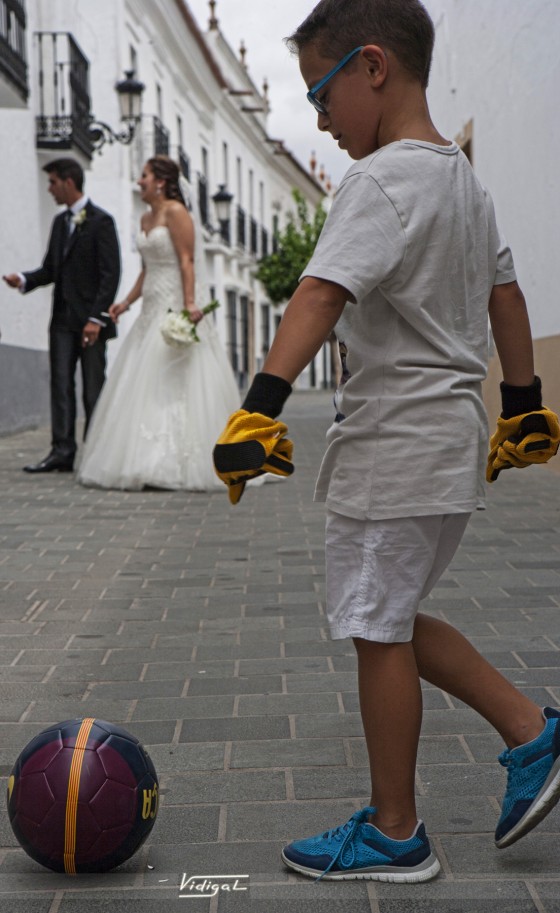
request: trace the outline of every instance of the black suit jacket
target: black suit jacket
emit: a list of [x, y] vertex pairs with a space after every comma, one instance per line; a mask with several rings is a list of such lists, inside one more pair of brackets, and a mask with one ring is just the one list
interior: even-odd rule
[[75, 227], [65, 251], [63, 242], [66, 236], [65, 213], [57, 214], [53, 222], [47, 251], [42, 266], [36, 270], [23, 273], [26, 281], [25, 293], [29, 292], [38, 287], [54, 283], [52, 326], [64, 326], [77, 331], [81, 330], [90, 317], [94, 317], [108, 324], [101, 331], [100, 338], [105, 339], [116, 336], [116, 327], [110, 319], [100, 316], [114, 302], [120, 278], [120, 258], [119, 245], [113, 218], [106, 212], [88, 201], [85, 207], [86, 216], [83, 222]]

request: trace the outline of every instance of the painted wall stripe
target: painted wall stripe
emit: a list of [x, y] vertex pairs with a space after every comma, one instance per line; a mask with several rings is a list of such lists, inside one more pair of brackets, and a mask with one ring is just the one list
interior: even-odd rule
[[75, 857], [76, 845], [78, 800], [81, 772], [90, 731], [95, 721], [95, 718], [84, 718], [82, 722], [76, 738], [70, 769], [68, 785], [66, 808], [65, 827], [64, 866], [66, 874], [76, 874]]

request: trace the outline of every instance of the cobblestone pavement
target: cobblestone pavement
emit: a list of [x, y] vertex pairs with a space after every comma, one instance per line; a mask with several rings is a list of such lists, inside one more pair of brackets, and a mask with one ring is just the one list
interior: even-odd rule
[[[230, 507], [225, 493], [105, 492], [81, 489], [71, 475], [27, 476], [20, 466], [48, 451], [45, 429], [0, 439], [1, 518], [0, 523], [0, 771], [5, 781], [21, 748], [46, 725], [75, 716], [95, 716], [122, 724], [146, 744], [160, 775], [163, 803], [148, 843], [126, 865], [108, 875], [71, 877], [49, 873], [18, 849], [4, 810], [0, 828], [0, 912], [17, 913], [184, 910], [200, 913], [429, 913], [560, 913], [560, 811], [556, 810], [538, 829], [508, 850], [497, 852], [492, 841], [506, 776], [496, 761], [501, 739], [475, 713], [437, 689], [427, 688], [417, 779], [418, 803], [443, 866], [441, 875], [430, 884], [401, 886], [361, 882], [317, 883], [288, 874], [278, 858], [283, 843], [341, 823], [367, 800], [367, 763], [358, 710], [354, 654], [351, 642], [330, 642], [324, 619], [323, 507], [312, 503], [313, 481], [331, 411], [329, 394], [300, 394], [293, 396], [286, 414], [295, 443], [295, 477], [248, 492], [237, 508]], [[507, 473], [490, 490], [489, 509], [474, 516], [457, 558], [424, 607], [456, 624], [525, 692], [541, 704], [560, 705], [560, 476], [543, 468]], [[195, 896], [180, 884], [191, 876], [210, 876], [213, 884], [235, 886], [225, 875], [246, 875], [234, 891], [207, 888]]]

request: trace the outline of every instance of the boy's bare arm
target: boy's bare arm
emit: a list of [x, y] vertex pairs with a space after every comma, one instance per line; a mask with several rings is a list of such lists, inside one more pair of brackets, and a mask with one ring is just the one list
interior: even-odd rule
[[534, 382], [534, 368], [532, 339], [530, 325], [524, 296], [516, 281], [493, 287], [489, 304], [489, 314], [492, 331], [502, 369], [504, 382], [513, 386], [528, 386]]
[[349, 292], [338, 284], [311, 277], [305, 277], [290, 300], [262, 369], [262, 371], [282, 378], [292, 384], [313, 358], [327, 339], [337, 322], [350, 296]]

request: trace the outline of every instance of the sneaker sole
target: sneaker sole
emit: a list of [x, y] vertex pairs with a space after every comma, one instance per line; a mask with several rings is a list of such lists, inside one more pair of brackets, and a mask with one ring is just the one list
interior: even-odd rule
[[553, 809], [560, 799], [560, 757], [558, 757], [552, 767], [548, 777], [540, 792], [525, 814], [513, 828], [499, 840], [495, 840], [496, 847], [501, 849], [510, 846], [530, 831], [547, 816], [549, 812]]
[[287, 859], [282, 851], [282, 859], [285, 865], [305, 876], [323, 880], [374, 880], [392, 883], [415, 883], [428, 881], [435, 877], [440, 870], [440, 864], [437, 858], [432, 852], [420, 866], [412, 868], [384, 866], [333, 872], [329, 872], [323, 875], [320, 871], [302, 866]]

